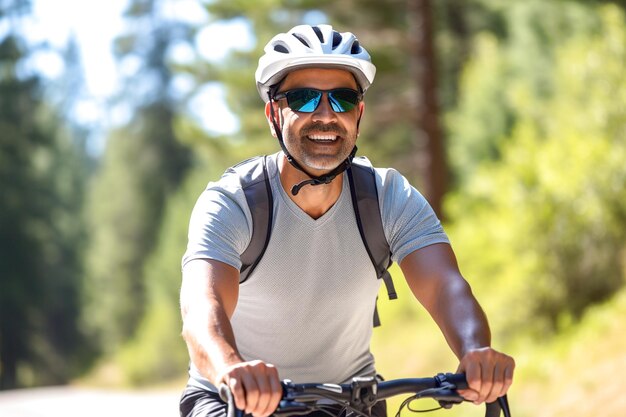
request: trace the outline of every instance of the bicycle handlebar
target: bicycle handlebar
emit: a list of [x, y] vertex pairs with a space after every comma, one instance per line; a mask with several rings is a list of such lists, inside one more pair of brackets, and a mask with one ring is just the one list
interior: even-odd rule
[[[452, 374], [448, 373], [429, 378], [407, 378], [379, 382], [374, 378], [354, 378], [350, 384], [301, 383], [297, 384], [285, 379], [281, 384], [283, 388], [283, 396], [278, 408], [274, 413], [275, 416], [305, 414], [323, 407], [317, 403], [321, 399], [328, 400], [333, 404], [340, 405], [353, 411], [362, 416], [368, 416], [371, 408], [376, 402], [399, 395], [408, 394], [412, 395], [411, 399], [428, 398], [436, 399], [443, 408], [450, 408], [465, 401], [456, 390], [467, 388], [465, 374]], [[503, 417], [510, 417], [510, 412], [506, 395], [494, 402], [486, 404], [486, 412], [485, 417], [499, 417], [502, 411]], [[237, 413], [232, 394], [226, 385], [222, 384], [219, 389], [220, 396], [228, 405], [228, 417], [243, 416], [241, 412]]]

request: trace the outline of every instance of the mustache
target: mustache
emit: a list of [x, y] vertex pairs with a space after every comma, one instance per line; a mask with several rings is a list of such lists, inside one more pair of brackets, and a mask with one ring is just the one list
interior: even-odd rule
[[307, 136], [313, 133], [333, 133], [339, 136], [343, 137], [347, 137], [347, 131], [342, 127], [335, 123], [325, 123], [315, 122], [310, 124], [303, 127], [300, 132], [302, 136]]

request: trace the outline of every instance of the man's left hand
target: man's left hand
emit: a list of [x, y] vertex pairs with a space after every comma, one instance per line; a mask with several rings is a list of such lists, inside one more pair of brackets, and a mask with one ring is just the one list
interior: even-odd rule
[[513, 381], [513, 375], [515, 366], [515, 362], [512, 357], [488, 347], [469, 350], [462, 358], [457, 372], [461, 373], [465, 373], [469, 388], [465, 390], [459, 390], [459, 392], [465, 399], [477, 404], [494, 402], [500, 397], [506, 394]]

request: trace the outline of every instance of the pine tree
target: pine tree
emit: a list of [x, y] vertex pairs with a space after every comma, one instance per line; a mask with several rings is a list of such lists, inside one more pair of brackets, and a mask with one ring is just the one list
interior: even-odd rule
[[63, 383], [77, 371], [77, 353], [81, 340], [76, 321], [79, 306], [77, 290], [81, 274], [80, 245], [84, 230], [80, 215], [84, 185], [83, 155], [57, 113], [44, 96], [41, 76], [24, 70], [23, 64], [32, 50], [17, 29], [21, 18], [29, 12], [29, 2], [4, 2], [0, 8], [0, 20], [14, 29], [0, 41], [0, 254], [0, 389], [48, 383]]
[[91, 239], [88, 256], [89, 277], [86, 288], [87, 298], [85, 321], [96, 335], [103, 351], [110, 353], [132, 336], [144, 314], [145, 302], [144, 264], [154, 247], [166, 200], [182, 181], [190, 161], [189, 151], [178, 140], [174, 131], [175, 120], [180, 111], [176, 101], [170, 95], [173, 76], [167, 53], [170, 46], [179, 41], [189, 40], [193, 33], [186, 25], [168, 19], [160, 14], [161, 2], [156, 0], [138, 0], [130, 3], [126, 16], [131, 23], [130, 32], [117, 39], [115, 49], [119, 61], [134, 60], [140, 63], [139, 69], [125, 80], [124, 87], [118, 100], [123, 101], [133, 113], [127, 125], [115, 129], [109, 136], [105, 154], [90, 195], [89, 212]]

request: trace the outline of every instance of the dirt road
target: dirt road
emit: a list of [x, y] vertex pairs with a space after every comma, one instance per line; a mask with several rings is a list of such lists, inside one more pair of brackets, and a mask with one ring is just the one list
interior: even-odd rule
[[0, 391], [0, 416], [7, 417], [124, 417], [140, 416], [161, 417], [178, 417], [178, 404], [180, 392], [172, 390], [130, 391], [111, 390], [68, 387], [48, 387], [32, 389], [8, 391]]

